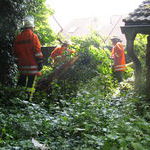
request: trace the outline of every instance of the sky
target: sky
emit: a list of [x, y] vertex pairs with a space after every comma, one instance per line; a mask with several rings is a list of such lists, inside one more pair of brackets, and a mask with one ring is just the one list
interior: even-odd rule
[[[55, 14], [54, 15], [57, 20], [61, 25], [62, 27], [66, 25], [72, 20], [76, 18], [95, 17], [102, 17], [106, 19], [108, 19], [112, 16], [117, 15], [126, 15], [133, 11], [145, 0], [47, 0], [46, 2], [51, 8], [55, 10]], [[55, 27], [54, 23], [55, 25], [54, 21], [51, 21], [53, 27], [54, 25]], [[53, 20], [52, 17], [51, 19]]]

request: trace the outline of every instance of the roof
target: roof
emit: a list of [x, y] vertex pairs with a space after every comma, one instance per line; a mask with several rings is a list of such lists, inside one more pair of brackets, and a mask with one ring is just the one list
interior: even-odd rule
[[133, 11], [135, 12], [130, 13], [124, 20], [123, 18], [123, 22], [125, 22], [125, 25], [150, 25], [150, 0], [147, 0], [143, 1], [141, 5], [140, 4], [138, 8]]
[[94, 17], [82, 18], [75, 19], [71, 21], [68, 25], [64, 27], [64, 29], [62, 33], [65, 37], [78, 36], [82, 37], [83, 36], [90, 34], [92, 30], [97, 31], [104, 39], [109, 39], [109, 37], [115, 35], [119, 37], [125, 42], [125, 38], [124, 34], [121, 33], [120, 26], [124, 25], [123, 21], [122, 23], [122, 18], [125, 16], [116, 15], [115, 16], [111, 16], [111, 18]]
[[83, 36], [89, 34], [92, 30], [93, 29], [97, 29], [101, 23], [101, 20], [100, 20], [95, 17], [93, 18], [94, 17], [90, 17], [86, 18], [78, 18], [71, 21], [68, 25], [64, 27], [63, 32], [64, 36], [66, 34], [72, 36]]

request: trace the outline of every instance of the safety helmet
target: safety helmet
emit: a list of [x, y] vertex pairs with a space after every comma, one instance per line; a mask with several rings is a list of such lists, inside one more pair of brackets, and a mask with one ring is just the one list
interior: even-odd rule
[[70, 45], [66, 42], [64, 42], [63, 41], [62, 46], [68, 46]]
[[120, 38], [116, 36], [112, 36], [111, 39], [111, 41], [122, 42]]
[[34, 22], [34, 17], [32, 16], [26, 16], [23, 21], [23, 27], [26, 28], [35, 27]]

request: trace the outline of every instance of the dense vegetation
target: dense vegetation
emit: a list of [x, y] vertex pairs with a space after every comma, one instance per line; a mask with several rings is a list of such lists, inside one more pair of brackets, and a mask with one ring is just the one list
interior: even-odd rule
[[[110, 58], [110, 51], [102, 41], [100, 37], [97, 33], [93, 33], [83, 38], [75, 37], [72, 38], [73, 45], [70, 47], [76, 50], [79, 57], [78, 61], [70, 68], [67, 71], [60, 80], [55, 80], [47, 87], [48, 91], [37, 90], [31, 102], [26, 99], [27, 97], [25, 89], [19, 88], [15, 89], [16, 77], [13, 58], [10, 51], [12, 40], [14, 35], [9, 35], [4, 43], [9, 43], [8, 47], [1, 47], [1, 56], [5, 56], [6, 53], [9, 57], [1, 58], [0, 65], [6, 64], [10, 67], [7, 71], [12, 71], [6, 73], [9, 75], [11, 83], [6, 86], [5, 82], [1, 82], [0, 87], [0, 150], [19, 150], [39, 149], [62, 150], [99, 150], [149, 150], [150, 144], [150, 107], [149, 102], [145, 100], [145, 95], [134, 90], [134, 78], [133, 74], [134, 66], [128, 66], [128, 68], [124, 75], [124, 82], [119, 83], [114, 79], [112, 69], [111, 70], [112, 61]], [[48, 33], [42, 30], [44, 27], [48, 28], [47, 24], [43, 26], [37, 23], [37, 27], [42, 43], [48, 45], [56, 38], [53, 34], [51, 29], [48, 29], [51, 37], [50, 39], [47, 35]], [[139, 35], [135, 42], [136, 51], [141, 60], [144, 60], [145, 37]], [[40, 14], [34, 14], [37, 9], [40, 13], [45, 11], [41, 4], [40, 6], [33, 9], [33, 7], [40, 3], [44, 5], [44, 0], [36, 0], [33, 5], [28, 4], [25, 10], [32, 14], [40, 20]], [[44, 66], [43, 71], [43, 76], [37, 80], [39, 81], [49, 76], [53, 72], [53, 68], [49, 66]], [[19, 1], [17, 6], [21, 6], [22, 2], [24, 2], [25, 7], [28, 1]], [[10, 4], [17, 4], [17, 1], [8, 0]], [[12, 33], [15, 29], [11, 31], [3, 33], [4, 37], [8, 36], [4, 33]], [[145, 66], [144, 61], [142, 61], [142, 65]], [[141, 43], [137, 42], [139, 41], [144, 41]], [[18, 7], [13, 7], [17, 9]]]
[[[99, 149], [108, 150], [112, 149], [117, 150], [131, 150], [129, 149], [138, 150], [148, 150], [150, 141], [150, 125], [149, 123], [150, 119], [149, 104], [144, 100], [144, 96], [139, 95], [134, 92], [134, 83], [131, 77], [133, 70], [129, 67], [124, 77], [126, 80], [120, 84], [114, 81], [112, 77], [113, 73], [111, 70], [111, 60], [109, 59], [110, 53], [108, 49], [97, 46], [101, 41], [97, 35], [93, 34], [85, 38], [74, 38], [74, 48], [76, 48], [81, 59], [69, 70], [69, 75], [61, 81], [53, 81], [51, 90], [47, 93], [41, 92], [36, 92], [32, 101], [33, 102], [26, 101], [26, 95], [23, 89], [18, 89], [7, 87], [0, 87], [0, 91], [1, 97], [0, 101], [1, 105], [0, 122], [1, 123], [0, 130], [1, 131], [0, 138], [0, 147], [5, 150], [13, 148], [16, 149], [35, 149], [35, 141], [40, 143], [36, 145], [47, 147], [54, 150], [59, 149], [71, 150], [86, 149], [92, 150]], [[53, 69], [48, 66], [44, 66], [43, 73], [44, 77], [51, 73]], [[71, 82], [77, 79], [77, 82]], [[90, 41], [96, 41], [93, 43]]]

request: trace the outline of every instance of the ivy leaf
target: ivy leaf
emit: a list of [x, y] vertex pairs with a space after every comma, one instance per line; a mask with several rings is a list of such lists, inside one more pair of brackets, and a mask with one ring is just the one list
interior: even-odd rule
[[131, 144], [134, 149], [135, 150], [147, 150], [139, 143], [131, 143]]

